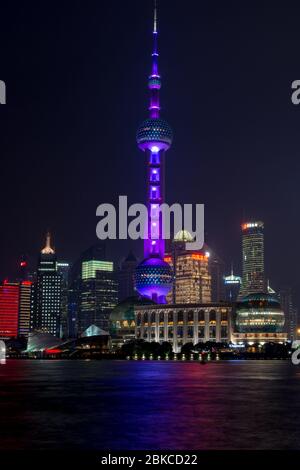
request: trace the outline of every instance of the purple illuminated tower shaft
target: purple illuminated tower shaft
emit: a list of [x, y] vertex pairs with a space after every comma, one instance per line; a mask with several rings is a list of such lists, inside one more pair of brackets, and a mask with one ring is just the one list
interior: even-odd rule
[[160, 214], [159, 207], [164, 201], [164, 157], [165, 151], [169, 149], [172, 141], [172, 132], [167, 122], [160, 118], [160, 106], [159, 91], [161, 87], [161, 79], [158, 69], [158, 49], [157, 10], [155, 3], [154, 14], [153, 43], [152, 62], [152, 71], [148, 81], [148, 87], [150, 91], [150, 107], [149, 105], [150, 118], [143, 123], [138, 132], [137, 138], [139, 147], [146, 152], [148, 169], [147, 174], [147, 194], [148, 216], [148, 239], [145, 239], [144, 248], [144, 252], [145, 258], [154, 255], [163, 258], [165, 251], [164, 249], [165, 245], [163, 237], [162, 219]]
[[146, 258], [152, 255], [157, 255], [161, 258], [163, 258], [165, 253], [165, 242], [162, 231], [162, 217], [159, 209], [161, 204], [164, 202], [164, 150], [156, 150], [156, 148], [151, 150], [147, 150], [148, 167], [147, 174], [147, 196], [148, 218], [148, 237], [144, 241], [144, 257]]
[[[162, 233], [162, 220], [159, 207], [164, 201], [164, 151], [160, 145], [152, 145], [147, 151], [148, 165], [147, 182], [148, 228], [148, 239], [145, 239], [144, 246], [144, 256], [146, 258], [152, 255], [158, 255], [163, 258], [165, 251], [165, 245]], [[153, 42], [152, 63], [152, 72], [149, 78], [148, 86], [150, 90], [150, 118], [155, 119], [159, 119], [160, 110], [159, 91], [161, 86], [161, 82], [158, 70], [158, 50], [157, 11], [155, 2], [154, 15]]]
[[140, 126], [137, 132], [137, 141], [139, 148], [146, 153], [147, 167], [147, 203], [148, 213], [147, 236], [144, 242], [144, 253], [145, 259], [137, 268], [135, 276], [135, 285], [138, 292], [142, 295], [151, 298], [157, 302], [166, 303], [166, 296], [172, 286], [172, 271], [170, 267], [163, 259], [165, 251], [165, 245], [160, 207], [164, 200], [164, 159], [166, 150], [170, 148], [172, 141], [172, 130], [167, 122], [160, 117], [160, 106], [159, 93], [161, 86], [161, 79], [158, 69], [158, 52], [157, 41], [158, 37], [157, 20], [157, 10], [155, 1], [154, 16], [153, 41], [152, 64], [152, 71], [148, 81], [148, 87], [150, 91], [150, 103], [149, 110], [150, 116]]

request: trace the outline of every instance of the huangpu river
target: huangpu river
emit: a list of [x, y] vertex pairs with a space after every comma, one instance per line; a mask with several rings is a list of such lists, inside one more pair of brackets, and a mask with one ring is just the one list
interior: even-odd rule
[[105, 449], [126, 450], [151, 450], [170, 449], [174, 450], [229, 449], [300, 449], [300, 366], [294, 366], [288, 361], [234, 361], [210, 363], [202, 365], [197, 362], [131, 361], [70, 361], [7, 360], [6, 364], [0, 364], [0, 450], [29, 449], [101, 450]]

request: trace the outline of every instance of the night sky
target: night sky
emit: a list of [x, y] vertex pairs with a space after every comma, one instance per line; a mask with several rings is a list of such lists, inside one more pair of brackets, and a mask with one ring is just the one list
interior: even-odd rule
[[[59, 259], [73, 261], [85, 249], [95, 242], [96, 207], [103, 202], [115, 203], [119, 195], [128, 195], [130, 203], [143, 202], [145, 195], [145, 156], [136, 148], [135, 137], [137, 126], [147, 115], [148, 100], [147, 77], [150, 71], [151, 53], [152, 0], [104, 1], [34, 1], [1, 3], [0, 58], [0, 77], [7, 85], [7, 105], [0, 106], [1, 216], [0, 277], [13, 277], [20, 254], [26, 253], [34, 258], [42, 247], [46, 230], [51, 230]], [[204, 2], [197, 0], [159, 0], [159, 26], [160, 70], [163, 82], [161, 93], [162, 115], [174, 128], [174, 142], [166, 157], [166, 202], [205, 203], [206, 240], [226, 262], [229, 271], [231, 260], [239, 273], [241, 262], [241, 222], [246, 218], [262, 219], [265, 223], [266, 272], [274, 289], [287, 285], [299, 292], [299, 234], [300, 106], [293, 105], [290, 98], [292, 81], [300, 78], [299, 46], [300, 42], [300, 5], [280, 6], [262, 1]], [[109, 256], [116, 261], [132, 247], [138, 255], [142, 255], [142, 242], [108, 242]]]

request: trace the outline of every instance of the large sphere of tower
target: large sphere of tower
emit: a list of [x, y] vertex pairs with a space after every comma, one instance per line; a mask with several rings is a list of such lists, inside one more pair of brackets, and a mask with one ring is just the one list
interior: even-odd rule
[[171, 128], [169, 124], [164, 120], [160, 118], [149, 118], [142, 122], [138, 129], [136, 137], [137, 142], [140, 149], [144, 151], [147, 150], [153, 151], [154, 148], [157, 151], [164, 150], [168, 150], [172, 143], [173, 137], [173, 133]]
[[135, 287], [140, 295], [159, 301], [167, 296], [172, 287], [173, 275], [170, 265], [160, 258], [158, 257], [149, 257], [142, 262], [136, 269], [135, 276]]

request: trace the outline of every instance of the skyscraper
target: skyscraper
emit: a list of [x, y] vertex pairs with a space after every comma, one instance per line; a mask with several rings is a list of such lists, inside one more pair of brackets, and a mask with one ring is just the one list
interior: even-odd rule
[[109, 315], [117, 303], [118, 297], [118, 293], [116, 275], [114, 268], [113, 262], [100, 260], [91, 259], [82, 262], [80, 297], [80, 302], [78, 324], [78, 333], [81, 334], [88, 328], [93, 325], [98, 327], [105, 331], [109, 331]]
[[287, 288], [281, 288], [279, 292], [279, 297], [281, 305], [285, 315], [285, 319], [284, 332], [286, 332], [288, 336], [287, 336], [289, 340], [293, 341], [297, 339], [297, 310], [293, 304], [292, 292], [291, 288], [285, 287]]
[[181, 230], [175, 237], [171, 245], [171, 252], [166, 254], [164, 260], [170, 264], [174, 273], [173, 290], [168, 294], [167, 299], [168, 303], [178, 304], [189, 303], [207, 303], [211, 302], [211, 277], [209, 271], [209, 257], [203, 250], [186, 250], [185, 244], [194, 240], [187, 230]]
[[68, 307], [68, 337], [76, 337], [78, 334], [78, 329], [80, 317], [81, 292], [82, 280], [82, 265], [83, 261], [96, 260], [106, 260], [106, 252], [104, 243], [98, 241], [97, 243], [84, 251], [70, 269], [69, 278]]
[[59, 337], [60, 333], [61, 294], [61, 286], [62, 280], [60, 275], [57, 270], [57, 263], [55, 251], [51, 246], [51, 238], [48, 232], [46, 239], [46, 245], [41, 251], [39, 259], [37, 280], [36, 297], [36, 303], [34, 315], [32, 321], [32, 328]]
[[0, 285], [0, 338], [9, 338], [18, 336], [19, 310], [19, 304], [20, 292], [19, 283], [15, 283], [4, 281], [2, 285]]
[[135, 295], [134, 282], [134, 276], [135, 270], [137, 266], [137, 260], [134, 254], [131, 251], [126, 258], [126, 259], [122, 261], [120, 267], [118, 271], [118, 298], [119, 302], [127, 298]]
[[253, 221], [242, 224], [242, 254], [243, 258], [242, 263], [242, 284], [240, 292], [240, 297], [242, 297], [252, 293], [266, 292], [266, 283], [264, 269], [264, 224], [260, 221]]
[[18, 336], [23, 336], [27, 339], [31, 328], [31, 320], [34, 313], [35, 301], [35, 286], [33, 282], [28, 280], [20, 281], [19, 287], [20, 291], [19, 296], [19, 311], [18, 332]]
[[68, 307], [69, 285], [69, 273], [70, 267], [69, 263], [65, 262], [57, 262], [57, 271], [61, 277], [61, 310], [60, 333], [60, 338], [64, 338], [68, 337]]
[[0, 288], [0, 337], [8, 338], [13, 337], [18, 337], [22, 336], [28, 338], [30, 330], [31, 320], [34, 310], [34, 286], [33, 282], [24, 280], [25, 281], [18, 281], [14, 282], [4, 281]]
[[147, 207], [148, 211], [147, 226], [148, 231], [146, 239], [144, 241], [144, 259], [141, 264], [137, 267], [135, 274], [135, 285], [138, 292], [143, 296], [151, 298], [155, 301], [161, 303], [166, 303], [166, 297], [172, 286], [172, 272], [170, 266], [163, 259], [165, 252], [165, 243], [163, 236], [162, 216], [159, 210], [160, 205], [164, 202], [164, 165], [165, 153], [170, 147], [172, 142], [173, 136], [172, 130], [168, 123], [160, 117], [160, 108], [159, 91], [161, 87], [161, 79], [158, 68], [158, 47], [157, 42], [158, 36], [156, 3], [155, 2], [154, 15], [153, 40], [152, 65], [152, 70], [148, 80], [148, 87], [150, 91], [150, 117], [143, 122], [138, 129], [137, 134], [137, 139], [138, 147], [146, 154], [147, 168]]
[[107, 260], [105, 245], [103, 242], [98, 242], [82, 253], [79, 258], [73, 266], [70, 273], [69, 304], [69, 337], [80, 335], [92, 325], [108, 332], [109, 326], [109, 314], [116, 305], [118, 300], [118, 290], [117, 275], [114, 269], [114, 265], [112, 261]]
[[225, 300], [225, 288], [224, 284], [225, 264], [223, 260], [208, 246], [205, 243], [204, 247], [204, 251], [208, 258], [208, 267], [209, 273], [211, 277], [211, 302], [220, 302]]
[[233, 271], [233, 267], [231, 270], [231, 274], [227, 276], [224, 276], [225, 294], [226, 301], [231, 302], [236, 302], [236, 301], [238, 297], [242, 280], [240, 276], [234, 275]]

